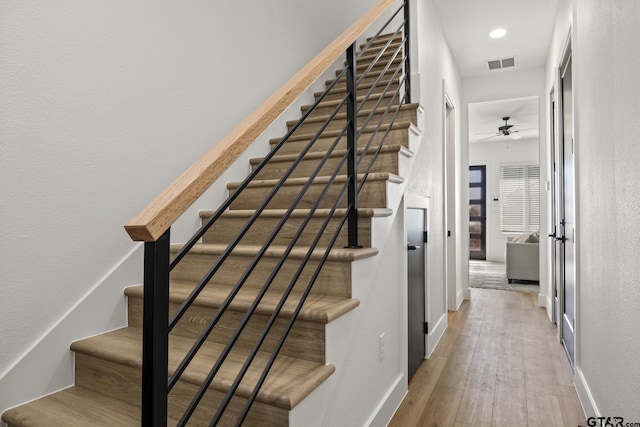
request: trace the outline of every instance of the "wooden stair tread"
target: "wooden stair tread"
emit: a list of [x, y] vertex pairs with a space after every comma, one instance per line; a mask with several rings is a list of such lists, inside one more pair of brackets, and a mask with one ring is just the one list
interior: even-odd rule
[[[309, 117], [305, 120], [305, 123], [323, 123], [329, 119], [331, 115], [327, 114], [328, 115], [321, 115]], [[416, 103], [411, 103], [409, 104], [404, 104], [400, 105], [400, 111], [404, 111], [408, 110], [417, 109], [420, 105]], [[366, 117], [374, 111], [371, 108], [366, 110], [362, 110], [358, 113], [358, 117]], [[334, 116], [334, 121], [344, 119], [346, 120], [348, 114], [344, 113], [339, 113]], [[287, 126], [291, 126], [295, 125], [299, 121], [295, 120], [291, 120], [286, 122]], [[373, 114], [381, 114], [380, 110]]]
[[[370, 79], [376, 78], [382, 74], [391, 77], [393, 73], [391, 69], [383, 73], [383, 70], [377, 69], [373, 69], [368, 72], [366, 76], [358, 75], [356, 80], [360, 82], [357, 87], [360, 87], [360, 85], [364, 84], [367, 79], [372, 80]], [[325, 81], [325, 85], [329, 85], [333, 83], [336, 79], [330, 79]], [[338, 75], [343, 71], [339, 70], [334, 74]], [[399, 80], [399, 76], [395, 78]]]
[[[389, 153], [398, 152], [410, 157], [414, 154], [410, 151], [398, 143], [393, 145], [385, 145], [380, 148], [380, 153]], [[283, 155], [274, 155], [268, 162], [294, 162], [299, 156], [295, 154], [285, 154]], [[320, 151], [309, 151], [304, 157], [305, 160], [321, 159], [326, 155], [326, 152]], [[343, 157], [347, 153], [347, 149], [336, 149], [331, 153], [330, 157]], [[260, 158], [251, 158], [250, 162], [251, 166], [260, 164], [264, 160], [264, 156]], [[367, 154], [374, 154], [378, 147], [371, 147], [367, 150]], [[365, 151], [364, 147], [360, 147], [356, 152], [360, 155]]]
[[[409, 121], [405, 121], [403, 122], [397, 122], [390, 126], [387, 124], [382, 124], [379, 129], [379, 132], [386, 131], [389, 127], [393, 130], [409, 129], [413, 124]], [[311, 133], [297, 133], [291, 136], [288, 140], [288, 142], [310, 140], [316, 136], [316, 131]], [[322, 133], [322, 138], [334, 138], [340, 135], [343, 132], [340, 130], [328, 130]], [[373, 133], [377, 128], [377, 126], [370, 125], [365, 128], [360, 130], [361, 135]], [[278, 144], [283, 138], [273, 138], [269, 140], [271, 144]]]
[[[337, 99], [333, 100], [326, 100], [319, 103], [316, 108], [336, 107], [342, 103], [346, 106], [343, 99]], [[399, 97], [392, 92], [375, 93], [375, 92], [368, 95], [368, 101], [372, 101], [381, 98], [391, 98], [393, 97], [398, 98]], [[365, 100], [367, 95], [366, 94], [362, 95], [358, 95], [356, 98], [356, 106], [359, 106], [360, 103]], [[305, 113], [314, 105], [310, 104], [300, 106], [301, 112]], [[382, 90], [385, 86], [380, 87]]]
[[[378, 254], [377, 248], [360, 248], [356, 249], [342, 248], [332, 248], [329, 253], [327, 260], [349, 262], [361, 259], [372, 257]], [[219, 255], [229, 246], [225, 244], [203, 243], [198, 243], [188, 252], [192, 254]], [[254, 257], [260, 250], [262, 246], [256, 245], [237, 245], [233, 250], [233, 255], [237, 256]], [[286, 250], [286, 246], [278, 245], [272, 245], [265, 252], [264, 257], [281, 257]], [[289, 258], [298, 259], [305, 258], [309, 248], [297, 246], [292, 249], [288, 256]], [[310, 257], [311, 260], [320, 260], [324, 255], [327, 248], [315, 248]], [[180, 250], [183, 246], [182, 244], [171, 244], [171, 251], [174, 253]]]
[[[105, 395], [80, 387], [74, 386], [9, 410], [3, 414], [2, 420], [11, 426], [65, 426], [84, 427], [107, 426], [140, 426], [140, 406], [128, 404]], [[177, 423], [177, 420], [172, 420], [172, 423]]]
[[[393, 39], [401, 40], [402, 38], [402, 34], [400, 33], [394, 35], [393, 33], [385, 33], [387, 34], [382, 34], [378, 35], [378, 37], [372, 44], [386, 43], [390, 38], [395, 38]], [[371, 41], [374, 37], [368, 37], [366, 40], [367, 43]], [[364, 46], [367, 44], [363, 44], [360, 46]]]
[[[399, 67], [402, 63], [402, 57], [400, 53], [394, 57], [392, 61], [388, 62], [391, 58], [390, 54], [386, 59], [387, 54], [383, 54], [383, 55], [378, 61], [378, 62], [372, 65], [366, 61], [365, 63], [359, 62], [356, 65], [357, 79], [363, 78], [371, 77], [371, 73], [378, 72], [378, 76], [383, 70], [381, 69], [387, 68], [384, 74], [392, 75], [396, 68], [393, 67]], [[337, 76], [343, 71], [338, 69], [335, 74]], [[368, 69], [370, 70], [366, 74], [362, 74]], [[369, 69], [370, 65], [372, 67]]]
[[[367, 178], [368, 181], [389, 181], [395, 183], [400, 183], [405, 182], [403, 178], [394, 174], [383, 172], [378, 173], [370, 173]], [[248, 187], [271, 187], [277, 185], [280, 180], [278, 179], [268, 179], [264, 180], [256, 180], [249, 183]], [[309, 181], [309, 178], [289, 178], [281, 185], [285, 186], [292, 185], [303, 185]], [[326, 184], [330, 178], [329, 176], [319, 176], [314, 179], [314, 184]], [[340, 175], [335, 178], [334, 183], [342, 183], [346, 182], [348, 178], [347, 175]], [[228, 189], [232, 190], [240, 186], [241, 182], [232, 182], [227, 184]], [[365, 174], [358, 174], [358, 179], [360, 183]]]
[[[359, 300], [352, 298], [345, 298], [323, 295], [309, 295], [300, 311], [298, 319], [325, 324], [334, 320], [355, 308], [359, 305]], [[208, 285], [199, 295], [193, 304], [215, 308], [219, 307], [232, 290], [234, 285], [224, 284]], [[254, 301], [260, 289], [248, 286], [244, 286], [233, 299], [228, 309], [234, 311], [246, 312]], [[195, 286], [196, 282], [172, 280], [170, 286], [170, 301], [181, 304], [187, 298]], [[280, 301], [282, 292], [277, 291], [266, 293], [256, 309], [257, 314], [271, 315]], [[290, 318], [298, 304], [300, 292], [290, 294], [281, 311], [281, 317]], [[125, 289], [125, 294], [130, 297], [137, 297], [142, 298], [143, 292], [142, 284]]]
[[[376, 84], [375, 80], [370, 82], [363, 82], [358, 85], [356, 89], [357, 93], [360, 93], [365, 90], [370, 89]], [[387, 77], [383, 77], [377, 84], [378, 87], [384, 87], [392, 81], [397, 83], [400, 79], [395, 77], [394, 81]], [[338, 85], [332, 89], [330, 94], [345, 93], [346, 95], [346, 85]], [[325, 91], [314, 92], [314, 97], [319, 98]]]
[[[335, 366], [279, 355], [257, 396], [258, 401], [289, 410], [295, 406], [335, 371]], [[140, 328], [126, 327], [111, 332], [99, 335], [72, 343], [71, 348], [74, 351], [127, 366], [141, 369], [142, 361], [141, 347], [142, 333]], [[217, 357], [222, 353], [224, 346], [207, 340], [203, 345], [181, 377], [181, 381], [186, 381], [196, 385], [201, 385]], [[229, 389], [246, 358], [248, 349], [234, 348], [209, 387], [224, 392]], [[259, 352], [236, 393], [240, 397], [248, 398], [255, 383], [262, 372], [262, 367], [272, 353]], [[172, 334], [170, 338], [169, 367], [169, 375], [173, 373], [183, 357], [193, 344], [193, 340]]]
[[[380, 50], [377, 46], [374, 52], [369, 52], [369, 49], [360, 52], [364, 52], [360, 57], [355, 60], [358, 62], [369, 61], [375, 59], [378, 54]], [[394, 41], [387, 46], [383, 54], [381, 57], [393, 55], [398, 47], [402, 44], [398, 39], [398, 41]], [[396, 54], [398, 55], [402, 55], [402, 49]]]
[[[358, 211], [358, 217], [368, 218], [375, 217], [384, 217], [391, 216], [393, 212], [391, 209], [383, 208], [360, 208]], [[223, 213], [222, 217], [241, 218], [248, 218], [256, 211], [252, 210], [228, 210]], [[260, 213], [260, 217], [281, 218], [286, 214], [287, 209], [266, 209]], [[298, 217], [306, 217], [311, 209], [294, 209], [290, 216], [294, 218]], [[314, 213], [314, 217], [326, 217], [331, 213], [331, 209], [317, 209]], [[210, 210], [203, 210], [199, 212], [200, 218], [209, 218], [214, 215], [216, 211]], [[346, 213], [346, 209], [340, 208], [335, 210], [334, 215], [341, 216]]]

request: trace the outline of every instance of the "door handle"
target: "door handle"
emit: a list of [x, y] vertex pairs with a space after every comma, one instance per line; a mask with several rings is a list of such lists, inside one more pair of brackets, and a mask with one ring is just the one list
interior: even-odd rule
[[420, 246], [412, 245], [409, 241], [407, 245], [407, 250], [416, 250], [420, 248]]
[[548, 237], [550, 237], [554, 239], [558, 238], [557, 237], [555, 232], [551, 234], [548, 234]]
[[558, 241], [562, 241], [560, 242], [565, 243], [568, 239], [564, 236], [559, 236], [561, 237], [556, 237], [554, 238]]

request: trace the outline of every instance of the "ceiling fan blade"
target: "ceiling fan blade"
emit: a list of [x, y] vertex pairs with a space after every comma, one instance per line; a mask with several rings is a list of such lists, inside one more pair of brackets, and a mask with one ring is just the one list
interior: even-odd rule
[[478, 142], [484, 141], [495, 137], [501, 136], [501, 134], [494, 134], [494, 135], [478, 140]]

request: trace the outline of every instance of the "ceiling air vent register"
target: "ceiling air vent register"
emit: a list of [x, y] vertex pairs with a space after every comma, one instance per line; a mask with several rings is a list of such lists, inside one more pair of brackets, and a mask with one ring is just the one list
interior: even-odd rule
[[501, 59], [488, 61], [488, 64], [489, 70], [496, 70], [505, 68], [514, 67], [515, 65], [515, 57], [508, 57], [510, 58], [505, 58]]

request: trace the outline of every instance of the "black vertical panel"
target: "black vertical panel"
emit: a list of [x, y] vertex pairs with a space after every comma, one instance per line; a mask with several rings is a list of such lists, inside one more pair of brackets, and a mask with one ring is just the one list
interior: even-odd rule
[[481, 177], [480, 182], [469, 182], [469, 188], [470, 192], [474, 189], [479, 188], [480, 197], [474, 197], [470, 194], [469, 201], [470, 206], [480, 206], [480, 212], [472, 212], [470, 207], [469, 221], [476, 223], [480, 223], [480, 231], [470, 229], [470, 244], [472, 240], [480, 241], [480, 250], [470, 250], [470, 259], [486, 260], [486, 166], [482, 165], [483, 166], [469, 166], [470, 173], [476, 171], [480, 173]]
[[409, 379], [413, 376], [425, 357], [425, 335], [424, 331], [425, 315], [425, 279], [426, 275], [425, 260], [424, 226], [425, 222], [425, 211], [421, 209], [407, 209], [406, 223], [407, 227], [408, 273], [408, 367]]

